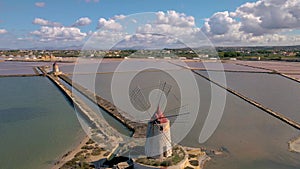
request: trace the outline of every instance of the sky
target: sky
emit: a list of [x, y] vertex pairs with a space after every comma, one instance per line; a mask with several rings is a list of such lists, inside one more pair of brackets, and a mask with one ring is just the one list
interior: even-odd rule
[[[163, 34], [169, 37], [177, 38], [192, 37], [190, 41], [196, 42], [200, 35], [204, 34], [211, 43], [216, 46], [247, 46], [270, 45], [300, 45], [300, 0], [294, 0], [185, 0], [79, 0], [39, 0], [41, 1], [29, 0], [24, 1], [18, 0], [0, 0], [0, 49], [47, 48], [58, 48], [72, 46], [82, 46], [92, 37], [103, 43], [112, 43], [124, 39], [128, 41], [138, 43], [141, 45], [150, 40], [157, 41], [157, 38], [150, 36], [141, 36], [142, 33], [158, 33]], [[140, 19], [147, 15], [152, 15], [146, 18], [151, 18], [151, 22]], [[121, 22], [129, 18], [133, 22], [129, 24]], [[128, 34], [128, 27], [132, 28]], [[127, 36], [132, 34], [131, 39]], [[202, 43], [199, 39], [197, 43]], [[193, 45], [198, 46], [195, 42]]]

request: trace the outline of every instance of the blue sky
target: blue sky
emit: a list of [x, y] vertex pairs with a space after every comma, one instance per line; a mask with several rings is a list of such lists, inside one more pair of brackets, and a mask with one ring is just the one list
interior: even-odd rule
[[[271, 36], [278, 36], [279, 40], [274, 40], [274, 44], [279, 44], [288, 43], [282, 41], [278, 43], [283, 36], [290, 35], [290, 36], [299, 35], [299, 24], [287, 22], [293, 26], [276, 25], [267, 22], [266, 18], [276, 23], [282, 20], [287, 20], [289, 19], [270, 17], [272, 15], [276, 16], [276, 11], [274, 14], [274, 8], [278, 8], [279, 16], [295, 8], [295, 12], [299, 7], [299, 3], [294, 0], [282, 0], [282, 3], [288, 4], [287, 9], [282, 8], [283, 4], [278, 4], [277, 0], [261, 0], [257, 1], [251, 0], [189, 0], [185, 1], [181, 0], [104, 0], [46, 0], [37, 1], [33, 0], [20, 1], [22, 0], [0, 0], [0, 48], [11, 48], [34, 47], [43, 35], [31, 32], [40, 30], [42, 26], [55, 27], [51, 25], [32, 24], [36, 17], [51, 22], [59, 22], [61, 27], [70, 27], [80, 18], [86, 17], [90, 19], [92, 23], [78, 27], [81, 33], [86, 33], [85, 37], [91, 32], [96, 31], [97, 26], [99, 27], [98, 19], [103, 18], [108, 20], [116, 15], [128, 15], [136, 13], [161, 11], [167, 14], [167, 11], [174, 11], [194, 18], [195, 26], [202, 29], [212, 41], [214, 43], [222, 45], [229, 45], [258, 43], [255, 40], [264, 38], [263, 43], [272, 41]], [[16, 42], [18, 38], [27, 38], [32, 39], [24, 43]], [[55, 38], [55, 43], [47, 42], [46, 46], [59, 45], [59, 41]], [[255, 11], [251, 13], [250, 10], [237, 10], [241, 5]], [[236, 37], [235, 42], [226, 41], [226, 35], [229, 41], [231, 35]], [[263, 9], [266, 14], [270, 10], [269, 15], [263, 15], [258, 12]], [[296, 21], [293, 22], [298, 22], [300, 15], [295, 15]], [[237, 34], [232, 35], [237, 30], [241, 36], [237, 37]], [[297, 44], [298, 40], [294, 38], [292, 44]], [[224, 30], [219, 30], [221, 27], [227, 28]], [[255, 19], [248, 17], [253, 15]], [[8, 41], [14, 41], [14, 43], [6, 42]], [[247, 38], [247, 42], [242, 40]], [[77, 44], [73, 40], [72, 44]], [[252, 21], [254, 23], [249, 25]], [[228, 11], [228, 13], [223, 12]]]
[[[204, 18], [208, 18], [214, 13], [220, 11], [232, 11], [242, 4], [249, 1], [245, 0], [203, 0], [191, 0], [187, 1], [179, 0], [109, 0], [101, 0], [98, 2], [87, 2], [84, 0], [54, 0], [42, 1], [45, 2], [45, 7], [41, 8], [35, 6], [35, 3], [41, 1], [29, 0], [24, 1], [18, 0], [9, 0], [3, 1], [0, 2], [0, 13], [1, 27], [11, 30], [32, 30], [38, 26], [32, 24], [32, 21], [37, 17], [62, 23], [70, 26], [76, 20], [81, 17], [88, 17], [95, 21], [102, 17], [109, 18], [115, 15], [121, 15], [119, 14], [127, 15], [144, 12], [152, 12], [172, 10], [194, 16], [196, 19], [197, 26], [202, 26]], [[91, 25], [85, 29], [95, 29], [96, 25], [96, 21]]]

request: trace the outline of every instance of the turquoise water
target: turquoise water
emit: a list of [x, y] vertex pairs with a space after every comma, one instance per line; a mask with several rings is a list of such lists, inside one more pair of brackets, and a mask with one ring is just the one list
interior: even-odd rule
[[31, 169], [50, 168], [57, 158], [61, 156], [68, 151], [72, 149], [82, 137], [83, 133], [73, 108], [64, 97], [62, 93], [47, 79], [43, 77], [35, 77], [17, 78], [12, 77], [8, 78], [0, 78], [0, 91], [1, 95], [0, 100], [0, 169], [10, 169], [14, 168], [23, 169]]

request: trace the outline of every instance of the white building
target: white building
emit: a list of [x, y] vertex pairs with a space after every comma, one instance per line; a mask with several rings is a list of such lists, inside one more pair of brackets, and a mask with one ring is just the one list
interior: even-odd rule
[[145, 148], [145, 153], [147, 157], [160, 159], [172, 156], [172, 148], [171, 139], [170, 126], [170, 122], [160, 110], [158, 106], [158, 108], [156, 112], [152, 118], [148, 123]]

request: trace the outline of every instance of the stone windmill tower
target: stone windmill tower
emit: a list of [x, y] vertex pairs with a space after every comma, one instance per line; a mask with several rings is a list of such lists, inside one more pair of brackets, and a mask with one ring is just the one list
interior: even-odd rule
[[59, 75], [63, 73], [59, 70], [59, 67], [57, 63], [58, 62], [54, 62], [52, 66], [52, 73], [55, 75]]
[[146, 138], [145, 150], [145, 154], [147, 157], [156, 158], [160, 159], [172, 156], [171, 131], [170, 133], [170, 122], [160, 109], [159, 105], [155, 113], [151, 119], [148, 123]]
[[[161, 111], [160, 107], [163, 107], [164, 103], [162, 100], [162, 95], [168, 96], [171, 90], [172, 86], [165, 82], [159, 84], [160, 93], [158, 98], [157, 107], [153, 115], [150, 115], [153, 113], [149, 113], [148, 110], [150, 108], [150, 104], [147, 101], [140, 88], [136, 87], [135, 89], [130, 92], [130, 99], [139, 109], [144, 110], [148, 113], [150, 119], [146, 120], [147, 122], [146, 140], [144, 148], [144, 152], [146, 156], [150, 158], [161, 159], [172, 156], [172, 149], [174, 144], [171, 139], [171, 131], [170, 118], [188, 114], [190, 113], [182, 113], [181, 110], [184, 106], [171, 110], [177, 113], [172, 115], [165, 116], [164, 112]], [[169, 113], [172, 111], [168, 111]], [[156, 89], [157, 85], [155, 88]]]

